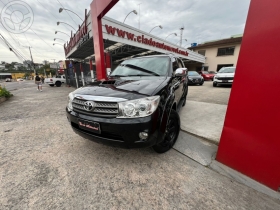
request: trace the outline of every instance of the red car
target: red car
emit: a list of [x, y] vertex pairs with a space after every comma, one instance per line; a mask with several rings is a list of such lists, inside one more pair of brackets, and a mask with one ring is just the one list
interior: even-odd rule
[[207, 71], [201, 71], [200, 73], [202, 77], [203, 77], [205, 81], [209, 80], [213, 80], [213, 79], [215, 75], [216, 74], [210, 73]]

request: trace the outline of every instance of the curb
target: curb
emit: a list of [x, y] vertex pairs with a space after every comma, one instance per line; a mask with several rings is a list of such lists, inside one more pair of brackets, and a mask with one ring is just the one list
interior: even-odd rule
[[[0, 97], [0, 104], [4, 102], [10, 98], [9, 96], [9, 98], [5, 97]], [[11, 98], [13, 96], [12, 94]]]

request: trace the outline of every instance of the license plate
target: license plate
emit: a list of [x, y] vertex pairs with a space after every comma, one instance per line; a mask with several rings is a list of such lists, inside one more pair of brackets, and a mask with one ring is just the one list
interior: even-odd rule
[[99, 123], [90, 121], [83, 120], [79, 119], [78, 122], [79, 127], [85, 130], [100, 134], [101, 132]]
[[222, 80], [222, 82], [226, 82], [225, 83], [229, 81], [227, 80]]

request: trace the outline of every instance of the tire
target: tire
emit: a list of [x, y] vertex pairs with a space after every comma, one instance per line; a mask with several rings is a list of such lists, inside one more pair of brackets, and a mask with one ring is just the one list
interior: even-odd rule
[[55, 85], [53, 84], [49, 84], [49, 86], [53, 87]]
[[204, 83], [204, 81], [199, 84], [201, 87]]
[[169, 117], [167, 127], [166, 125], [165, 137], [162, 142], [159, 143], [153, 146], [154, 151], [158, 153], [162, 153], [166, 152], [172, 148], [176, 142], [179, 134], [180, 128], [180, 119], [178, 114], [175, 110], [171, 110], [170, 116]]
[[59, 81], [58, 81], [54, 84], [58, 87], [60, 87], [62, 83]]
[[213, 82], [213, 87], [217, 87], [217, 83], [215, 82]]

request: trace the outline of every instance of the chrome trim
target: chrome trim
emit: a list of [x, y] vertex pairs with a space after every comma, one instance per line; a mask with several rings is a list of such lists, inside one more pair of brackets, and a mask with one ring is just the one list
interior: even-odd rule
[[119, 98], [112, 97], [98, 96], [86, 95], [78, 94], [74, 94], [74, 98], [82, 99], [83, 100], [87, 100], [87, 101], [89, 100], [101, 102], [123, 102], [128, 100], [129, 99]]

